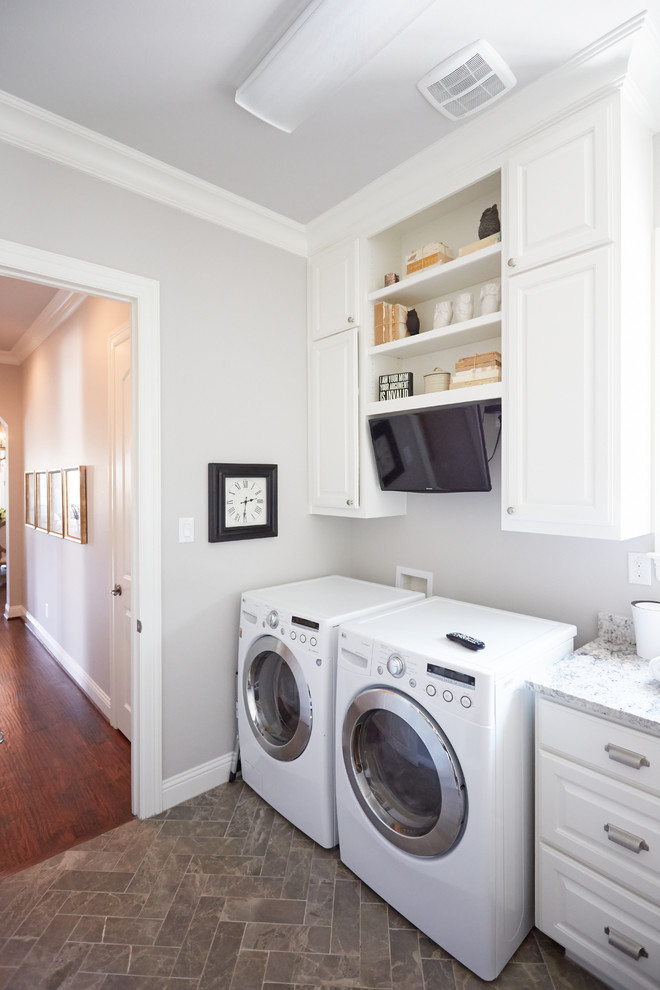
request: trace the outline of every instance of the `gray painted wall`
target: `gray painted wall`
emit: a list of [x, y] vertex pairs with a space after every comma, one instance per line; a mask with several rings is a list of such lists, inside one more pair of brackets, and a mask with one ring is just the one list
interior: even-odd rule
[[[14, 148], [0, 145], [0, 184], [8, 193], [0, 221], [0, 237], [161, 281], [163, 665], [163, 771], [165, 779], [229, 753], [233, 749], [238, 604], [241, 590], [316, 575], [350, 570], [350, 530], [345, 521], [307, 514], [306, 263], [303, 259], [170, 209]], [[277, 462], [280, 476], [279, 537], [271, 539], [209, 545], [206, 539], [208, 461]], [[178, 517], [195, 518], [195, 543], [178, 544]]]

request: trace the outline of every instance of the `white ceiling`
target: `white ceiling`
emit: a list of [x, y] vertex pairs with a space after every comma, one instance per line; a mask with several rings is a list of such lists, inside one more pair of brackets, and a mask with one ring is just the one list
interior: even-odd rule
[[[660, 25], [660, 0], [463, 0], [435, 0], [425, 12], [291, 134], [281, 132], [236, 106], [234, 91], [305, 4], [304, 0], [41, 0], [2, 0], [0, 7], [0, 90], [39, 106], [304, 224], [457, 127], [436, 112], [417, 90], [417, 80], [448, 56], [480, 37], [490, 42], [513, 70], [521, 89], [645, 8]], [[5, 320], [4, 291], [0, 285], [0, 334], [15, 332]], [[382, 0], [383, 5], [407, 0]]]
[[26, 332], [37, 320], [48, 304], [52, 301], [59, 290], [51, 286], [39, 285], [12, 278], [2, 277], [0, 281], [0, 352], [11, 352]]
[[[234, 91], [304, 4], [304, 0], [17, 0], [2, 0], [0, 7], [0, 89], [92, 129], [295, 220], [307, 222], [375, 178], [442, 137], [453, 125], [436, 112], [415, 88], [418, 80], [446, 57], [481, 36], [491, 43], [512, 69], [523, 87], [646, 7], [660, 9], [660, 0], [469, 0], [436, 0], [408, 29], [347, 81], [340, 91], [291, 134], [282, 133], [236, 106]], [[382, 0], [383, 6], [407, 0]]]

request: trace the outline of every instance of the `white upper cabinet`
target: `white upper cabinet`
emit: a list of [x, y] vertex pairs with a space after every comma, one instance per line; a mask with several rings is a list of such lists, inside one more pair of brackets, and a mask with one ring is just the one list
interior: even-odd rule
[[310, 343], [309, 362], [309, 449], [310, 503], [312, 511], [321, 511], [325, 509], [350, 510], [359, 506], [358, 455], [358, 438], [357, 327]]
[[314, 341], [359, 324], [359, 244], [357, 240], [351, 240], [341, 244], [333, 246], [321, 252], [310, 259], [308, 272], [309, 286], [310, 335]]
[[509, 159], [507, 170], [507, 239], [506, 268], [521, 270], [541, 264], [560, 256], [588, 249], [607, 242], [614, 236], [611, 198], [611, 135], [610, 118], [606, 110], [571, 118], [526, 144]]
[[608, 248], [603, 248], [522, 273], [510, 282], [508, 306], [508, 373], [514, 384], [509, 388], [506, 415], [507, 476], [504, 480], [504, 528], [569, 535], [605, 535], [614, 521], [615, 494], [607, 479], [608, 450], [612, 428], [607, 383], [610, 379], [612, 354], [608, 346], [612, 330]]
[[[519, 241], [521, 265], [503, 268], [508, 274], [504, 287], [503, 349], [507, 360], [503, 397], [502, 526], [506, 530], [623, 540], [650, 532], [651, 458], [650, 341], [652, 178], [651, 136], [617, 94], [600, 106], [557, 124], [514, 156], [508, 180], [514, 242]], [[567, 171], [556, 174], [558, 148], [570, 149]], [[532, 183], [522, 162], [534, 163]], [[548, 235], [544, 240], [542, 217], [546, 219]], [[612, 190], [600, 188], [608, 176]], [[549, 182], [547, 189], [538, 180], [544, 174]], [[609, 131], [612, 142], [601, 139]]]
[[311, 513], [352, 517], [364, 517], [397, 515], [405, 512], [405, 495], [382, 492], [377, 479], [367, 424], [361, 413], [360, 351], [364, 345], [359, 328], [358, 285], [359, 240], [350, 240], [322, 251], [310, 258], [308, 270], [309, 282], [309, 331], [308, 335], [309, 389], [309, 500]]

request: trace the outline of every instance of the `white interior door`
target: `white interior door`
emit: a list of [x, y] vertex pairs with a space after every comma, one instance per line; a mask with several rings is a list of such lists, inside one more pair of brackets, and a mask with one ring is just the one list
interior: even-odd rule
[[111, 569], [110, 588], [112, 605], [111, 620], [110, 680], [111, 684], [111, 723], [130, 740], [132, 736], [131, 659], [132, 600], [131, 547], [131, 350], [130, 325], [123, 325], [110, 336], [109, 386], [110, 408], [110, 506]]

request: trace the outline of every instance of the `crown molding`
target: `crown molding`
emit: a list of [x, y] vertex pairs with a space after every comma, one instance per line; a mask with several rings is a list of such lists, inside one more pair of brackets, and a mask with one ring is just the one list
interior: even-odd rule
[[306, 258], [307, 246], [304, 225], [155, 159], [138, 151], [0, 90], [0, 140], [189, 214]]
[[21, 365], [30, 354], [67, 319], [75, 312], [85, 299], [84, 295], [68, 290], [60, 289], [10, 351], [0, 351], [0, 364]]

